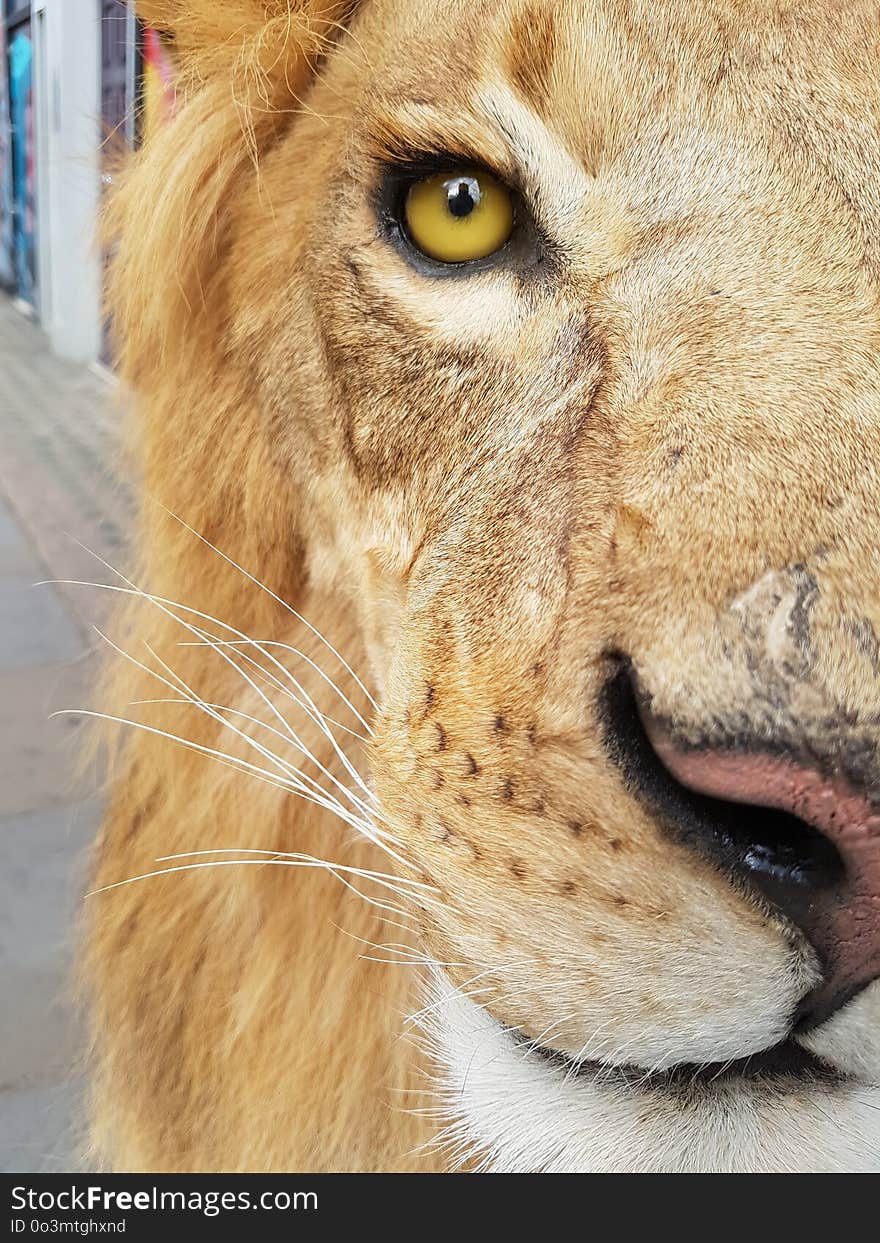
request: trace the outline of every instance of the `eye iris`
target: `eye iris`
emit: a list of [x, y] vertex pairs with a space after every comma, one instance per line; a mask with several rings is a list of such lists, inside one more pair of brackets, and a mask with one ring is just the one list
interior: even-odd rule
[[438, 174], [412, 184], [407, 191], [404, 207], [405, 226], [410, 241], [425, 254], [443, 263], [462, 263], [489, 256], [502, 248], [510, 237], [515, 223], [511, 191], [487, 172], [464, 170], [451, 174]]

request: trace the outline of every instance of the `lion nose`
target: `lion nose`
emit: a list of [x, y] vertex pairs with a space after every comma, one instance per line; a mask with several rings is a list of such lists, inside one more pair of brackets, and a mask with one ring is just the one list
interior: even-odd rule
[[702, 849], [723, 857], [786, 918], [800, 928], [818, 955], [823, 973], [822, 984], [804, 1001], [798, 1018], [802, 1028], [815, 1027], [880, 975], [880, 809], [845, 777], [766, 750], [766, 744], [740, 744], [736, 750], [703, 750], [681, 745], [670, 731], [643, 709], [641, 718], [653, 751], [680, 788], [694, 796], [692, 831]]

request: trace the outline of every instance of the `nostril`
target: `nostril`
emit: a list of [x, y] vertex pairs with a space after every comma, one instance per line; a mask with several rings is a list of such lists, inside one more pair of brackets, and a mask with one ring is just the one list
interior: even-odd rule
[[880, 974], [880, 816], [859, 791], [806, 765], [795, 764], [756, 745], [727, 751], [680, 744], [672, 728], [653, 717], [649, 707], [640, 705], [628, 664], [624, 661], [606, 685], [602, 705], [606, 743], [633, 793], [650, 805], [663, 828], [758, 893], [803, 932], [819, 956], [825, 978], [821, 987], [808, 999], [800, 1018], [813, 1026]]
[[724, 769], [726, 753], [676, 749], [666, 731], [639, 702], [628, 668], [624, 667], [606, 684], [603, 709], [607, 744], [632, 789], [674, 830], [675, 837], [727, 868], [748, 874], [774, 904], [787, 907], [813, 903], [817, 891], [837, 887], [844, 874], [843, 859], [834, 845], [823, 833], [788, 809], [731, 797], [732, 782], [711, 779]]
[[838, 812], [829, 803], [821, 775], [762, 752], [722, 751], [683, 748], [644, 710], [640, 716], [652, 749], [670, 775], [686, 790], [713, 803], [716, 820], [725, 805], [734, 820], [731, 841], [738, 851], [737, 866], [749, 873], [775, 904], [797, 921], [802, 902], [813, 903], [812, 891], [835, 888], [845, 876], [845, 861], [825, 826], [838, 820]]

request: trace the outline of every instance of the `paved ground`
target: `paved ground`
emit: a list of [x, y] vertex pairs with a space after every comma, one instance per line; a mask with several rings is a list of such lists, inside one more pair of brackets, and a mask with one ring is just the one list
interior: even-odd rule
[[62, 363], [49, 353], [41, 333], [0, 296], [0, 1172], [66, 1170], [76, 1166], [80, 1112], [80, 1081], [76, 1067], [79, 1039], [68, 981], [75, 918], [81, 902], [85, 856], [100, 814], [97, 773], [77, 774], [77, 751], [83, 724], [71, 717], [49, 718], [53, 710], [88, 705], [95, 678], [98, 646], [91, 627], [105, 616], [109, 593], [34, 584], [56, 578], [108, 579], [92, 557], [76, 544], [77, 539], [115, 565], [125, 565], [126, 491], [114, 483], [119, 399], [112, 385], [86, 370]]

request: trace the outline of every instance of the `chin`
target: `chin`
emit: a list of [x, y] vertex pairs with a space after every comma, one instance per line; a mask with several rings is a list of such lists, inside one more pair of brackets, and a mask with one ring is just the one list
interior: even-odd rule
[[[835, 1018], [827, 1033], [748, 1054], [732, 1062], [704, 1065], [679, 1065], [658, 1074], [639, 1067], [575, 1063], [503, 1026], [438, 972], [432, 980], [432, 1000], [421, 1023], [442, 1072], [439, 1089], [446, 1126], [442, 1139], [457, 1166], [495, 1173], [715, 1173], [876, 1172], [880, 1166], [880, 1089], [865, 1071], [864, 1040], [880, 1006], [880, 992], [876, 987]], [[813, 1051], [825, 1046], [827, 1057]]]

